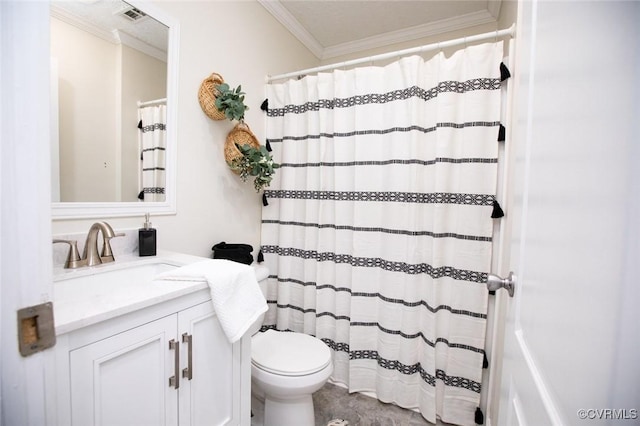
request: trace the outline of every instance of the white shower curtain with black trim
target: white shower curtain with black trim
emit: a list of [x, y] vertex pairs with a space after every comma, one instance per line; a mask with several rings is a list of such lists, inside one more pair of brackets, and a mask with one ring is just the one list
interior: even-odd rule
[[138, 108], [138, 116], [139, 122], [138, 129], [140, 153], [140, 190], [138, 198], [146, 202], [165, 201], [165, 184], [166, 180], [165, 173], [166, 125], [166, 105], [156, 105]]
[[496, 192], [501, 86], [499, 67], [503, 53], [501, 42], [464, 48], [447, 58], [442, 52], [427, 61], [417, 56], [407, 57], [389, 65], [323, 73], [268, 86], [267, 139], [273, 149], [274, 160], [282, 164], [266, 194], [269, 205], [263, 208], [262, 251], [270, 272], [267, 297], [270, 308], [264, 326], [307, 333], [322, 339], [332, 349], [335, 368], [333, 379], [348, 386], [350, 391], [373, 391], [381, 401], [418, 409], [427, 420], [472, 426], [480, 398], [488, 295], [485, 283], [490, 266], [492, 249], [492, 207]]

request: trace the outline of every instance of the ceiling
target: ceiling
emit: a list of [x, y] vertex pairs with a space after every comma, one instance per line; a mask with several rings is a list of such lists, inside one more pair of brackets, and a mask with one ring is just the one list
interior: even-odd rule
[[257, 0], [319, 59], [326, 59], [342, 55], [356, 53], [373, 48], [417, 39], [442, 33], [497, 21], [502, 0], [314, 0]]
[[[159, 59], [166, 61], [166, 56], [168, 41], [168, 27], [151, 17], [144, 14], [137, 14], [138, 9], [121, 0], [84, 0], [80, 1], [58, 0], [52, 0], [50, 4], [51, 16], [84, 30], [113, 43], [124, 43]], [[133, 19], [126, 16], [132, 16], [139, 19]]]

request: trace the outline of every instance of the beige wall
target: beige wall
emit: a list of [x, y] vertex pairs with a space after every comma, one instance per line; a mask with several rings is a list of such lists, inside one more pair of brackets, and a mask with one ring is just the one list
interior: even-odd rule
[[[59, 125], [60, 173], [61, 201], [73, 200], [96, 201], [115, 200], [115, 170], [116, 162], [114, 141], [116, 137], [115, 93], [115, 45], [80, 30], [73, 26], [52, 18], [51, 23], [52, 38], [51, 55], [58, 61]], [[75, 52], [79, 51], [92, 51], [93, 56], [91, 61], [81, 60]], [[93, 182], [92, 186], [84, 185], [88, 181]]]
[[[240, 83], [247, 94], [246, 101], [250, 108], [246, 115], [246, 121], [260, 140], [264, 143], [264, 113], [259, 109], [265, 94], [265, 76], [315, 66], [320, 62], [256, 1], [157, 1], [153, 5], [162, 9], [180, 22], [180, 55], [178, 101], [177, 215], [152, 217], [153, 224], [158, 230], [158, 248], [210, 257], [212, 244], [222, 241], [250, 243], [257, 249], [260, 241], [261, 199], [250, 182], [244, 183], [228, 169], [223, 157], [223, 145], [227, 134], [234, 126], [228, 121], [212, 121], [202, 111], [196, 98], [201, 81], [213, 72], [221, 73], [227, 82], [235, 87]], [[59, 220], [53, 222], [53, 234], [86, 232], [94, 220]], [[143, 218], [113, 218], [108, 220], [117, 230], [142, 226]]]

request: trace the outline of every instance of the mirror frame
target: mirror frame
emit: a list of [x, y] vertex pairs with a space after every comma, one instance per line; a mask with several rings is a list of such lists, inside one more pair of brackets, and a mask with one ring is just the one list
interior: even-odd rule
[[167, 124], [167, 141], [165, 158], [166, 164], [166, 170], [165, 175], [166, 181], [165, 202], [52, 202], [52, 219], [71, 219], [94, 218], [126, 217], [139, 216], [148, 213], [155, 215], [169, 215], [176, 214], [177, 160], [177, 122], [179, 43], [179, 22], [157, 7], [144, 1], [134, 0], [125, 0], [130, 4], [149, 15], [169, 28], [167, 60]]

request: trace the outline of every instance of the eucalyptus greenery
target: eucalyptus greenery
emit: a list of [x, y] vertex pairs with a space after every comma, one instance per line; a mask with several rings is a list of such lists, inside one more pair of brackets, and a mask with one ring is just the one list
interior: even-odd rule
[[230, 167], [235, 170], [239, 170], [241, 179], [245, 181], [250, 177], [254, 177], [254, 187], [257, 192], [270, 184], [276, 169], [281, 166], [274, 162], [272, 157], [264, 146], [257, 148], [247, 144], [242, 145], [236, 144], [236, 146], [243, 155], [236, 158], [231, 161]]
[[242, 90], [240, 85], [234, 89], [230, 87], [227, 83], [223, 83], [215, 87], [218, 92], [216, 95], [215, 105], [218, 110], [224, 113], [229, 120], [236, 120], [240, 121], [244, 119], [244, 114], [248, 107], [244, 104], [245, 94]]

